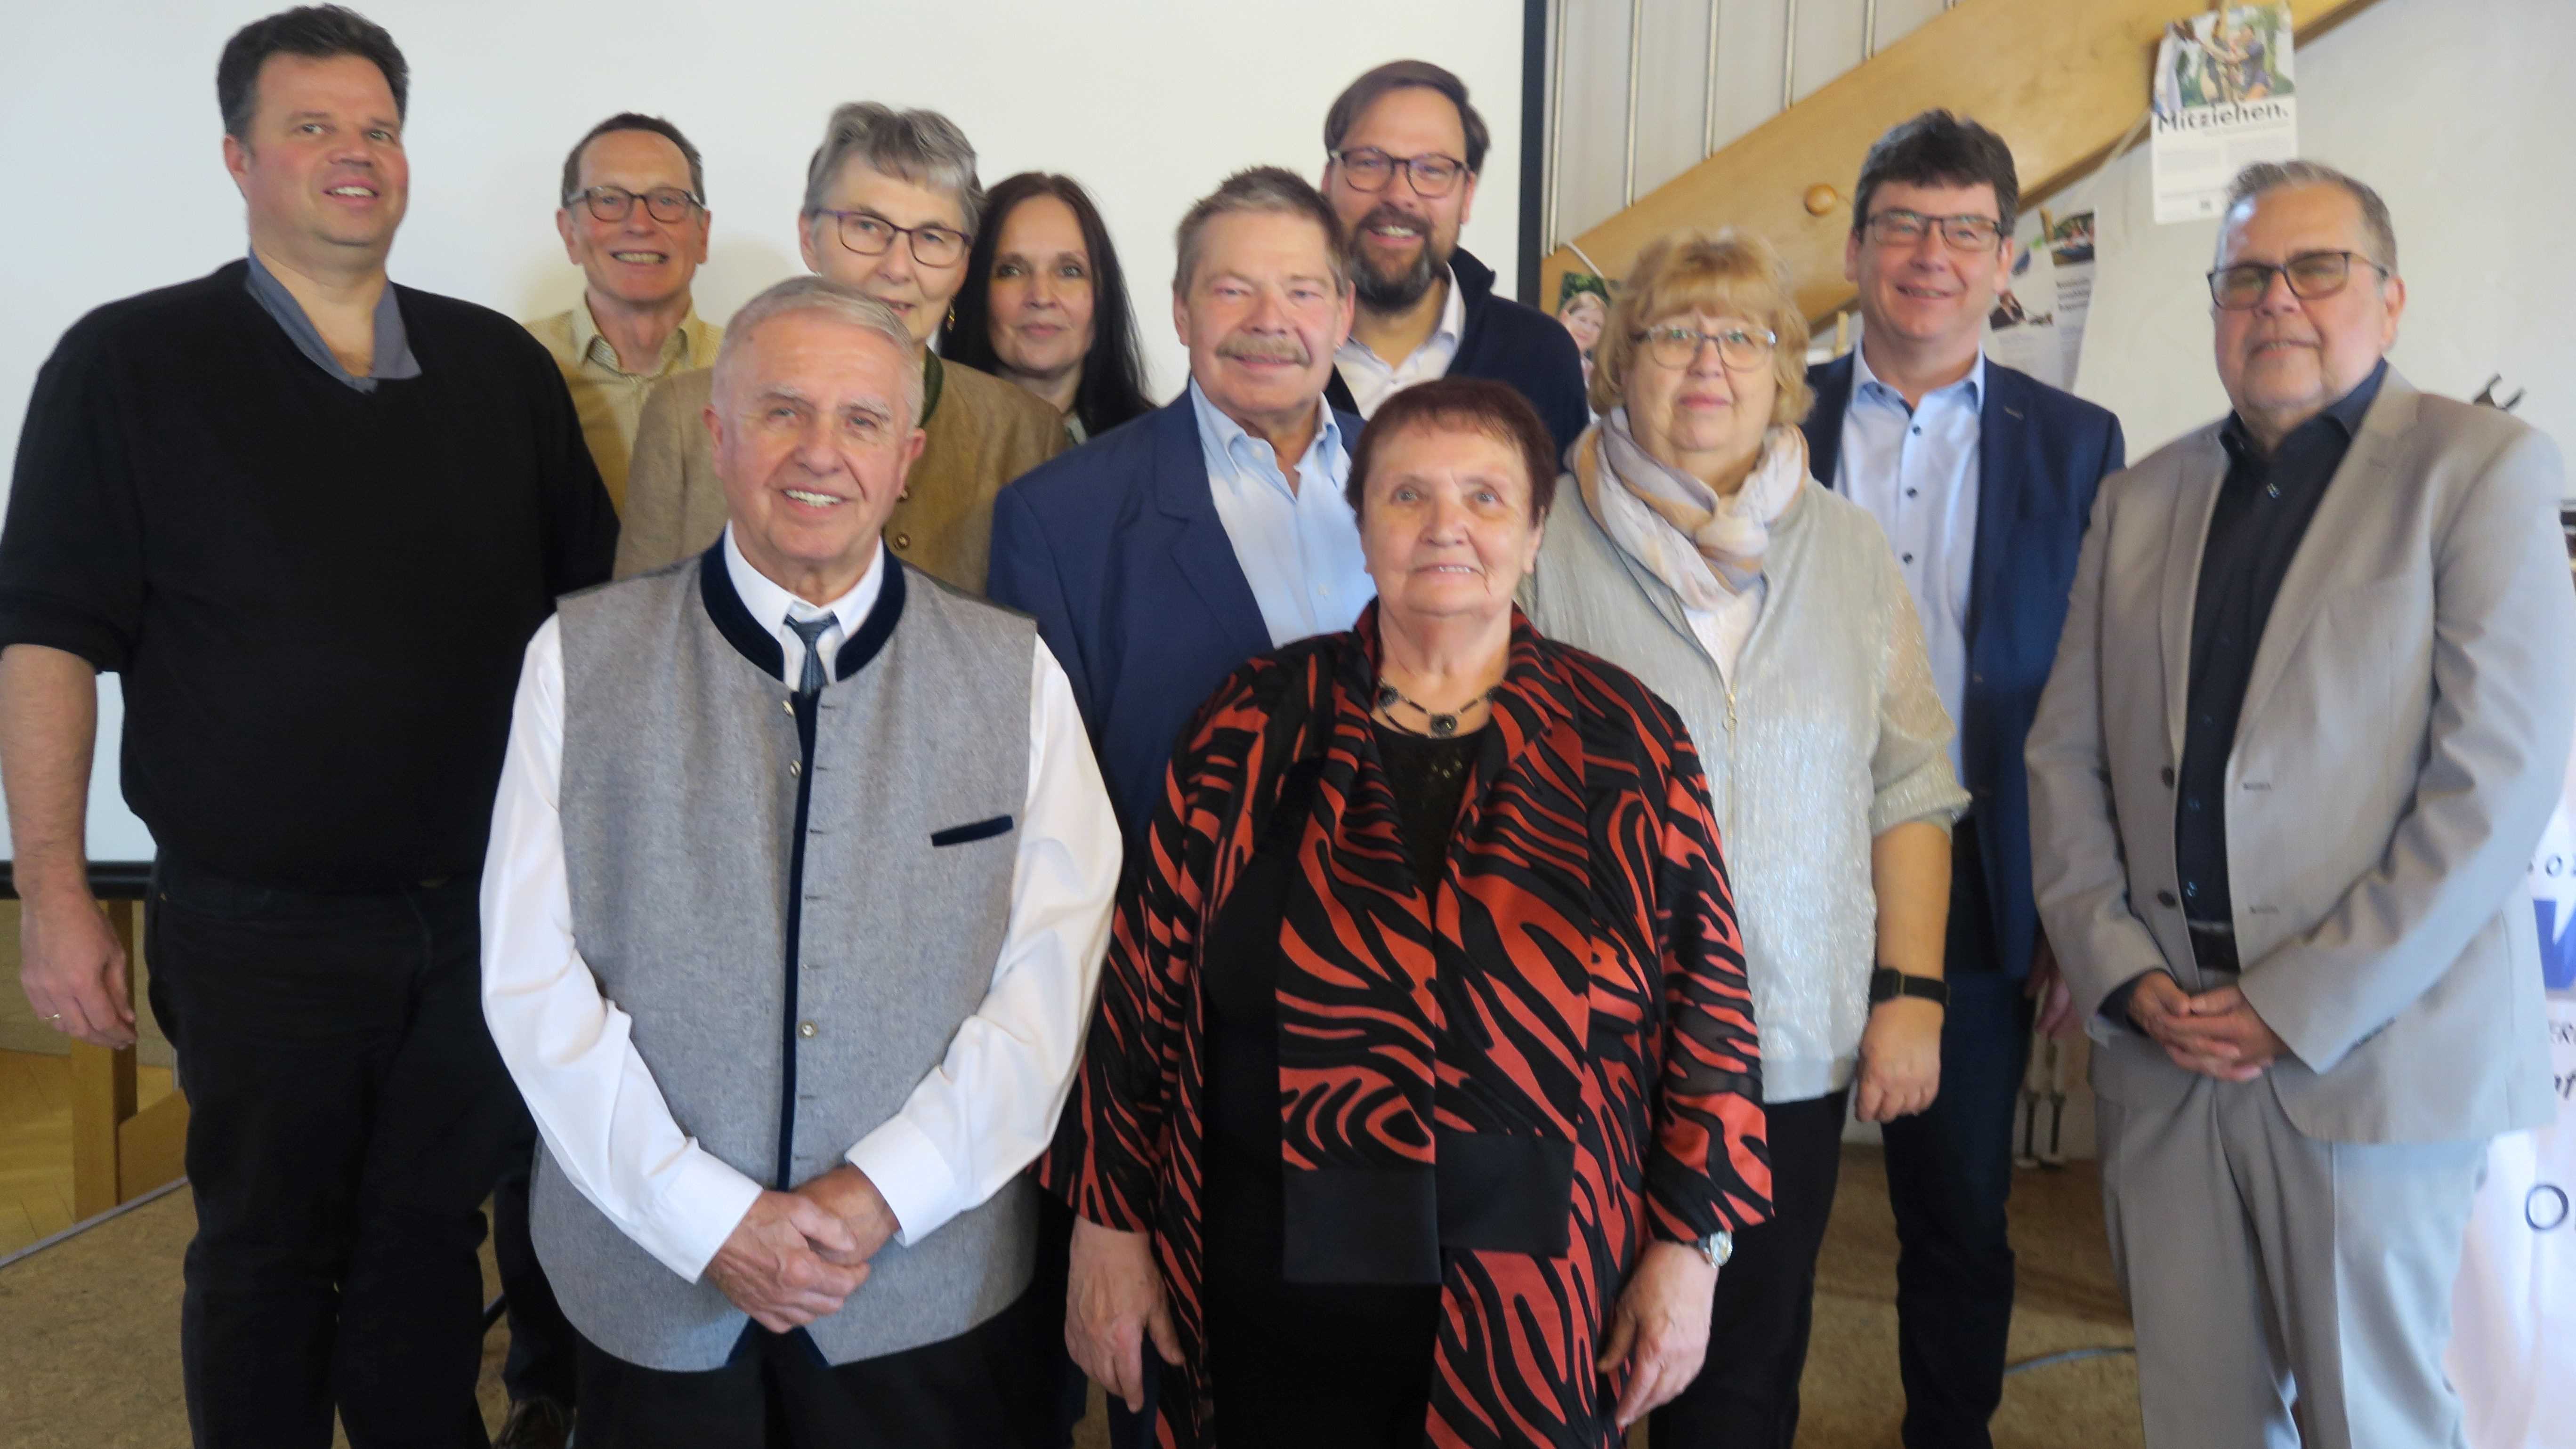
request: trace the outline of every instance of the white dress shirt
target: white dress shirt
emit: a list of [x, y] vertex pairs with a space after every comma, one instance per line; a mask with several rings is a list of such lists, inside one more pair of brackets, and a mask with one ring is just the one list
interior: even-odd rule
[[730, 582], [753, 619], [765, 622], [784, 648], [782, 679], [792, 684], [801, 679], [806, 646], [801, 635], [787, 625], [790, 619], [807, 621], [828, 615], [835, 623], [816, 637], [816, 643], [827, 679], [836, 679], [838, 648], [852, 636], [876, 603], [883, 585], [885, 550], [880, 542], [866, 572], [852, 588], [826, 606], [815, 606], [763, 575], [743, 556], [729, 524], [722, 535], [723, 557]]
[[[481, 890], [483, 1003], [492, 1034], [552, 1154], [577, 1190], [633, 1240], [679, 1276], [695, 1281], [765, 1186], [701, 1148], [674, 1116], [631, 1039], [631, 1019], [602, 994], [574, 939], [558, 799], [565, 708], [560, 622], [550, 617], [529, 644], [523, 664]], [[1046, 1147], [1069, 1089], [1106, 949], [1122, 839], [1065, 675], [1042, 641], [1033, 646], [1027, 781], [1008, 926], [986, 996], [899, 1112], [846, 1151], [891, 1207], [907, 1246], [988, 1199]], [[728, 537], [726, 561], [747, 606], [782, 636], [790, 681], [802, 670], [801, 641], [785, 627], [787, 592], [750, 569]], [[882, 585], [882, 551], [859, 586], [828, 609], [851, 627], [863, 618]]]
[[1433, 333], [1403, 360], [1390, 365], [1354, 335], [1336, 351], [1336, 366], [1361, 418], [1370, 418], [1387, 398], [1407, 387], [1446, 376], [1459, 348], [1464, 326], [1463, 295], [1452, 269], [1443, 268], [1447, 296]]
[[[1982, 404], [1986, 363], [1982, 350], [1966, 376], [1927, 395], [1910, 409], [1901, 394], [1871, 373], [1864, 345], [1854, 349], [1854, 379], [1838, 451], [1836, 487], [1871, 512], [1884, 529], [1920, 615], [1936, 689], [1953, 722], [1960, 720], [1968, 665], [1967, 631], [1979, 508]], [[1959, 738], [1954, 733], [1949, 747], [1954, 775], [1962, 769]]]
[[1298, 486], [1292, 491], [1272, 449], [1210, 403], [1194, 381], [1188, 386], [1215, 506], [1275, 647], [1350, 627], [1375, 594], [1374, 580], [1367, 572], [1356, 519], [1346, 497], [1350, 458], [1332, 409], [1319, 401], [1320, 425], [1297, 466]]

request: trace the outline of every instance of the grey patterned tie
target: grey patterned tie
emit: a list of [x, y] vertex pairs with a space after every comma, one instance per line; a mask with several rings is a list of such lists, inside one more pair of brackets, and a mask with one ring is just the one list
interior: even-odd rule
[[830, 681], [821, 656], [821, 640], [824, 635], [839, 628], [837, 617], [828, 614], [814, 619], [787, 619], [787, 626], [798, 635], [805, 645], [805, 656], [798, 692], [805, 694], [815, 694]]

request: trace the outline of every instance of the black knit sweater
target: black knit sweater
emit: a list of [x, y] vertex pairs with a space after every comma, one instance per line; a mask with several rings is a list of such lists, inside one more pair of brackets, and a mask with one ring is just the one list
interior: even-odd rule
[[543, 347], [504, 315], [410, 288], [394, 289], [422, 375], [360, 393], [322, 373], [248, 294], [239, 260], [202, 279], [105, 305], [70, 328], [35, 380], [0, 544], [0, 643], [62, 648], [124, 678], [124, 793], [161, 848], [248, 883], [318, 891], [382, 890], [480, 870], [522, 649], [559, 594], [608, 579], [617, 528], [560, 376]]

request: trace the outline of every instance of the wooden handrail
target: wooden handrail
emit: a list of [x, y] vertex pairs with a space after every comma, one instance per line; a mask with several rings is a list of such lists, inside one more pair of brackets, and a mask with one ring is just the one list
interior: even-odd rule
[[[1850, 227], [1848, 194], [1869, 145], [1894, 124], [1935, 106], [1965, 112], [2002, 135], [2012, 147], [2026, 203], [2034, 203], [2084, 175], [2147, 110], [2156, 44], [2168, 23], [2208, 8], [2179, 0], [1963, 0], [1902, 39], [1548, 256], [1542, 263], [1540, 300], [1553, 312], [1564, 272], [1593, 270], [1576, 255], [1576, 248], [1616, 276], [1650, 240], [1676, 228], [1733, 226], [1761, 234], [1781, 250], [1807, 316], [1820, 319], [1850, 303], [1854, 289], [1842, 278], [1844, 242]], [[2291, 0], [2297, 44], [2304, 45], [2374, 0]], [[1822, 184], [1837, 198], [1821, 215], [1809, 213], [1806, 194]]]

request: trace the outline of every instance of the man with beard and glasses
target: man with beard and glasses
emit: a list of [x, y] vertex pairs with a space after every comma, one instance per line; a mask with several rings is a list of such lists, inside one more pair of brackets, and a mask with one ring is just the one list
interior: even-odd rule
[[1327, 395], [1334, 406], [1368, 417], [1395, 391], [1445, 375], [1500, 380], [1523, 394], [1539, 413], [1561, 455], [1590, 422], [1581, 356], [1564, 328], [1538, 310], [1494, 293], [1496, 273], [1458, 246], [1489, 145], [1489, 131], [1457, 75], [1429, 62], [1397, 59], [1357, 78], [1331, 105], [1323, 129], [1328, 157], [1321, 186], [1350, 243], [1357, 306], [1350, 338], [1338, 349]]
[[[1281, 167], [1242, 170], [1192, 207], [1179, 225], [1171, 316], [1189, 354], [1191, 382], [1176, 401], [1028, 473], [996, 497], [988, 590], [992, 601], [1035, 615], [1041, 636], [1067, 674], [1127, 840], [1141, 838], [1177, 740], [1201, 703], [1246, 659], [1297, 640], [1348, 629], [1375, 594], [1345, 486], [1361, 419], [1324, 401], [1334, 354], [1351, 332], [1352, 272], [1334, 212], [1312, 185]], [[1111, 1406], [1113, 1443], [1130, 1447], [1150, 1440], [1155, 1375], [1149, 1353], [1141, 1402]], [[1051, 1197], [1042, 1268], [1061, 1287], [1071, 1212]], [[1068, 1415], [1080, 1415], [1082, 1373], [1066, 1359]]]

